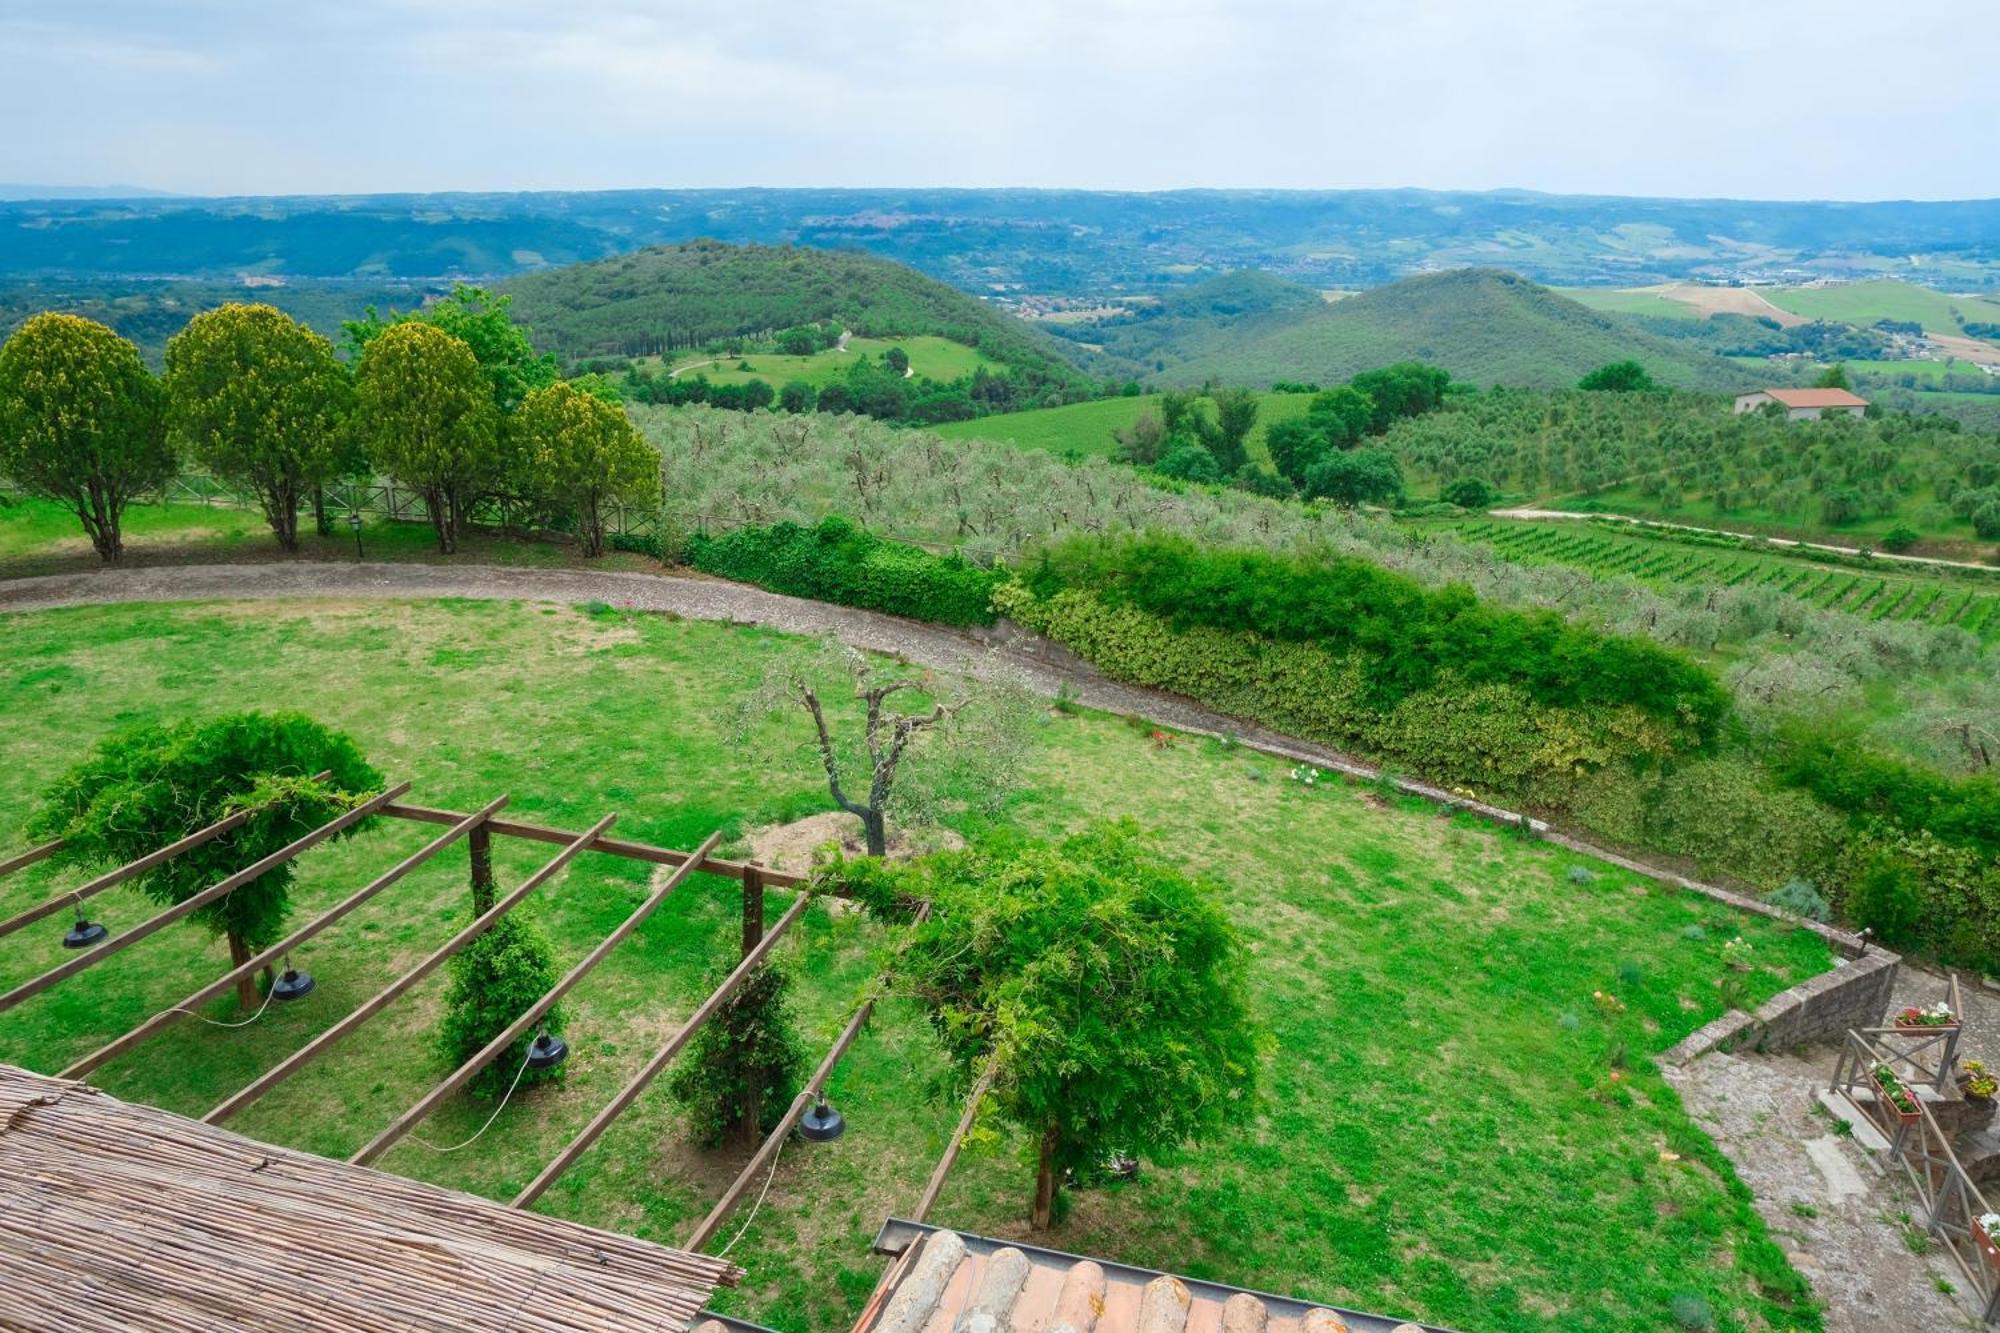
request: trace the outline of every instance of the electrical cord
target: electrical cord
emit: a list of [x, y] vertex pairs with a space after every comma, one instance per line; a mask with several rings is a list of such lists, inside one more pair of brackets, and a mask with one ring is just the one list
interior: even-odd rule
[[784, 1143], [781, 1139], [777, 1150], [773, 1155], [771, 1167], [764, 1186], [743, 1225], [729, 1243], [723, 1249], [717, 1257], [725, 1258], [748, 1231], [767, 1196], [773, 1182], [778, 1165], [782, 1155]]
[[525, 1056], [507, 1092], [486, 1122], [472, 1136], [457, 1144], [447, 1147], [436, 1145], [413, 1134], [409, 1136], [412, 1141], [436, 1153], [445, 1154], [460, 1150], [479, 1139], [492, 1125], [511, 1099], [528, 1067], [528, 1062], [532, 1055], [532, 1042], [529, 1055]]

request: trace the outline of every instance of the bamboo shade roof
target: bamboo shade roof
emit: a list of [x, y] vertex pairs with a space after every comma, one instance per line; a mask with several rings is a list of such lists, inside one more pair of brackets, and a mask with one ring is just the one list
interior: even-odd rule
[[454, 1329], [536, 1333], [584, 1330], [685, 1330], [719, 1285], [734, 1285], [742, 1272], [727, 1262], [544, 1216], [438, 1187], [265, 1144], [161, 1110], [118, 1100], [87, 1086], [0, 1064], [0, 1328], [28, 1333], [146, 1328], [164, 1333], [315, 1329], [335, 1333]]

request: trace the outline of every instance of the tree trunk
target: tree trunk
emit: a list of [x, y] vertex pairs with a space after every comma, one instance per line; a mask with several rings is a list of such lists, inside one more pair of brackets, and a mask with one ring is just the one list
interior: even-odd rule
[[454, 550], [454, 534], [452, 516], [447, 491], [442, 488], [435, 488], [426, 492], [426, 504], [431, 516], [441, 554], [452, 554]]
[[[246, 1011], [254, 1011], [258, 1004], [254, 973], [244, 973], [235, 983], [237, 1000], [240, 1008]], [[227, 938], [233, 968], [242, 967], [253, 955], [246, 941], [236, 933], [230, 932]]]
[[290, 478], [280, 478], [272, 481], [262, 492], [267, 520], [282, 550], [288, 553], [296, 553], [298, 549], [297, 524], [297, 491]]
[[333, 535], [333, 529], [326, 505], [326, 491], [323, 484], [314, 484], [312, 502], [317, 535], [323, 538]]
[[491, 851], [491, 834], [486, 824], [482, 823], [473, 828], [468, 835], [471, 893], [475, 916], [483, 915], [493, 907], [495, 901]]
[[1053, 1224], [1053, 1207], [1057, 1186], [1054, 1157], [1058, 1141], [1058, 1130], [1052, 1125], [1045, 1130], [1040, 1143], [1038, 1171], [1032, 1221], [1035, 1230], [1048, 1230]]
[[886, 817], [880, 806], [862, 812], [859, 816], [863, 825], [867, 854], [874, 856], [885, 856], [887, 851], [886, 840]]

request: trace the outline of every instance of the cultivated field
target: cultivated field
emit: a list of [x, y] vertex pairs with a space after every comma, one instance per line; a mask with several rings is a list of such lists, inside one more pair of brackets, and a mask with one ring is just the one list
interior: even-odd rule
[[[1158, 413], [1158, 399], [1150, 395], [1112, 398], [949, 423], [933, 428], [936, 434], [948, 439], [986, 439], [1049, 452], [1062, 456], [1115, 457], [1117, 446], [1112, 431], [1128, 428], [1144, 410]], [[1258, 421], [1250, 437], [1251, 453], [1261, 459], [1267, 457], [1263, 445], [1265, 431], [1271, 423], [1304, 416], [1312, 395], [1267, 392], [1258, 394]]]
[[[1660, 1328], [1676, 1296], [1696, 1295], [1729, 1327], [1817, 1327], [1816, 1315], [1772, 1304], [1800, 1288], [1722, 1159], [1647, 1059], [1730, 1004], [1748, 1004], [1829, 964], [1820, 940], [1369, 789], [1290, 782], [1283, 764], [1189, 737], [1163, 747], [1119, 719], [1050, 713], [1037, 729], [1033, 764], [996, 824], [1048, 837], [1098, 818], [1134, 818], [1187, 867], [1213, 874], [1252, 952], [1255, 1011], [1272, 1036], [1261, 1111], [1245, 1129], [1118, 1187], [1083, 1191], [1052, 1244], [1484, 1331]], [[296, 707], [352, 734], [389, 778], [416, 781], [415, 800], [462, 809], [512, 791], [515, 817], [578, 828], [615, 809], [621, 835], [685, 847], [721, 826], [739, 850], [748, 831], [826, 808], [825, 789], [794, 718], [765, 719], [740, 739], [733, 721], [747, 682], [805, 645], [762, 630], [520, 604], [283, 602], [94, 608], [8, 617], [0, 651], [9, 761], [0, 771], [0, 846], [14, 846], [37, 791], [110, 728], [244, 707]], [[751, 1273], [725, 1307], [788, 1332], [847, 1328], [879, 1271], [866, 1246], [883, 1215], [910, 1207], [957, 1111], [926, 1093], [941, 1062], [919, 1016], [892, 1005], [860, 1040], [830, 1088], [853, 1128], [838, 1144], [789, 1146], [765, 1202], [732, 1253]], [[383, 1161], [387, 1169], [506, 1198], [593, 1113], [702, 995], [735, 939], [736, 889], [697, 878], [571, 997], [568, 1080], [510, 1104], [475, 1150], [443, 1155], [407, 1141]], [[234, 1031], [186, 1021], [98, 1076], [110, 1092], [198, 1114], [381, 986], [465, 919], [461, 856], [452, 853], [373, 902], [297, 959], [320, 980], [315, 996]], [[245, 1133], [326, 1153], [349, 1153], [445, 1071], [429, 1037], [441, 984], [434, 980], [239, 1118]], [[740, 1164], [735, 1154], [692, 1152], [658, 1093], [646, 1097], [540, 1207], [667, 1242], [681, 1237]], [[168, 1004], [225, 965], [221, 947], [179, 926], [0, 1019], [0, 1058], [49, 1071]], [[815, 910], [780, 954], [795, 971], [808, 1045], [822, 1050], [876, 965], [888, 932], [855, 915]], [[637, 867], [587, 857], [537, 897], [565, 965], [628, 911], [643, 890]], [[943, 1223], [1020, 1236], [1029, 1178], [1018, 1137], [1006, 1133], [964, 1159], [935, 1215]], [[295, 892], [301, 917], [327, 904], [435, 832], [395, 824], [306, 856]], [[32, 976], [62, 958], [55, 931], [29, 931], [0, 956], [0, 986]], [[76, 878], [37, 867], [0, 884], [0, 912], [19, 910]], [[463, 1099], [418, 1131], [444, 1147], [478, 1130], [491, 1105]], [[516, 882], [549, 850], [500, 842], [501, 882]], [[116, 929], [149, 909], [123, 888], [93, 909]], [[1755, 965], [1731, 972], [1722, 946], [1740, 935]], [[963, 833], [994, 826], [963, 814]]]

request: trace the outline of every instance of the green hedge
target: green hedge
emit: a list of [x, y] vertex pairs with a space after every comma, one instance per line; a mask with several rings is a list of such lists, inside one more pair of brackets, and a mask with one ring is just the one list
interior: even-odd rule
[[885, 540], [836, 515], [809, 529], [789, 522], [737, 529], [719, 537], [695, 536], [688, 545], [688, 563], [696, 569], [796, 596], [960, 626], [993, 623], [992, 593], [1005, 574], [973, 565], [956, 555], [938, 556], [912, 546]]
[[1865, 826], [1882, 821], [1908, 831], [1925, 830], [1943, 842], [2000, 859], [2000, 782], [1985, 776], [1956, 779], [1868, 750], [1852, 737], [1801, 722], [1782, 732], [1770, 763], [1779, 780], [1803, 790]]
[[1075, 537], [1045, 552], [1023, 577], [1038, 598], [1066, 590], [1089, 590], [1110, 606], [1129, 606], [1169, 620], [1177, 627], [1252, 633], [1272, 641], [1314, 644], [1337, 654], [1356, 653], [1369, 701], [1382, 709], [1439, 686], [1448, 674], [1460, 687], [1513, 686], [1539, 706], [1585, 709], [1631, 707], [1707, 743], [1731, 709], [1730, 695], [1712, 673], [1686, 656], [1642, 640], [1619, 637], [1567, 622], [1553, 612], [1520, 612], [1484, 605], [1462, 585], [1433, 589], [1361, 560], [1329, 554], [1279, 555], [1250, 550], [1213, 550], [1176, 536], [1132, 538]]
[[1113, 605], [1088, 590], [1065, 590], [1040, 598], [1024, 581], [1002, 586], [993, 597], [1001, 612], [1073, 650], [1113, 678], [1191, 696], [1221, 711], [1293, 734], [1386, 757], [1439, 782], [1490, 795], [1549, 797], [1599, 768], [1635, 757], [1663, 760], [1690, 744], [1690, 737], [1629, 707], [1564, 708], [1538, 704], [1517, 686], [1497, 683], [1468, 684], [1442, 672], [1433, 688], [1409, 693], [1388, 708], [1379, 707], [1367, 688], [1368, 659], [1358, 651], [1335, 652], [1316, 644], [1275, 642], [1244, 632], [1198, 627], [1178, 630], [1166, 619], [1129, 605]]

